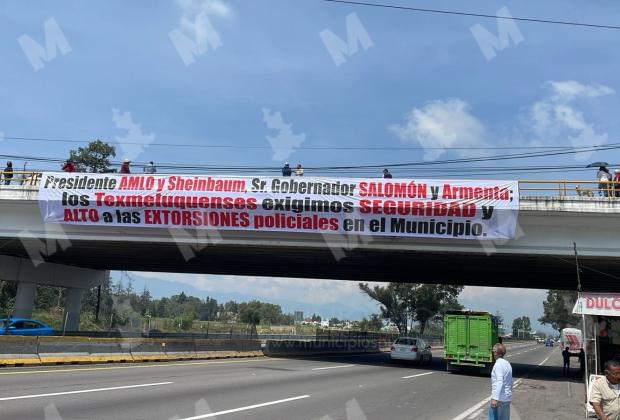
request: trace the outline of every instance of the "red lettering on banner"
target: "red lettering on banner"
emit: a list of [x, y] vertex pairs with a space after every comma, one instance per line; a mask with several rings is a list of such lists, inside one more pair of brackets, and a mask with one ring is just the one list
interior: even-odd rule
[[99, 216], [97, 210], [93, 209], [64, 209], [64, 221], [71, 222], [99, 222]]
[[440, 217], [444, 216], [453, 217], [474, 217], [476, 213], [476, 207], [474, 203], [470, 203], [448, 202], [450, 203], [426, 201], [428, 202], [408, 201], [378, 200], [368, 200], [364, 199], [359, 201], [360, 211], [363, 214], [369, 214], [402, 215], [427, 216]]
[[594, 302], [592, 298], [591, 297], [587, 297], [585, 298], [586, 308], [590, 309], [594, 307]]
[[460, 186], [452, 186], [449, 184], [444, 184], [442, 192], [442, 199], [463, 200], [509, 200], [509, 193], [507, 189], [496, 186], [480, 188], [482, 187]]
[[612, 308], [616, 310], [619, 310], [620, 308], [620, 297], [614, 297], [612, 301]]
[[359, 187], [359, 195], [363, 197], [385, 197], [408, 198], [426, 198], [427, 194], [427, 185], [423, 183], [416, 184], [413, 180], [409, 182], [360, 182]]

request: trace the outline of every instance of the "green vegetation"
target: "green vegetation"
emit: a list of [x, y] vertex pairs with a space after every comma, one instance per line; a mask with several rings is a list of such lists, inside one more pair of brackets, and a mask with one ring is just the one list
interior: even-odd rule
[[551, 325], [551, 327], [559, 332], [564, 328], [578, 325], [580, 318], [572, 313], [573, 306], [577, 300], [577, 291], [555, 290], [548, 290], [546, 301], [543, 301], [544, 312], [543, 316], [538, 321], [543, 324]]
[[[210, 298], [202, 299], [182, 293], [154, 300], [146, 287], [139, 293], [133, 288], [133, 282], [129, 276], [125, 275], [126, 286], [120, 279], [115, 285], [108, 280], [101, 285], [99, 315], [96, 314], [99, 288], [95, 288], [85, 291], [82, 302], [80, 329], [85, 330], [103, 331], [112, 329], [135, 330], [156, 330], [164, 332], [188, 331], [222, 333], [247, 331], [247, 325], [260, 325], [259, 330], [269, 332], [271, 325], [288, 326], [290, 331], [295, 331], [293, 314], [283, 314], [280, 306], [255, 300], [241, 303], [233, 301], [218, 303], [216, 299]], [[63, 288], [44, 286], [37, 286], [33, 317], [46, 323], [58, 330], [62, 330], [66, 293]], [[17, 287], [16, 283], [0, 281], [0, 315], [12, 314]], [[309, 331], [315, 329], [306, 327], [298, 330]]]
[[512, 334], [514, 338], [531, 338], [530, 332], [531, 330], [531, 322], [528, 316], [523, 316], [513, 320], [512, 327]]
[[116, 151], [114, 146], [100, 140], [91, 141], [86, 147], [80, 147], [76, 150], [70, 150], [70, 158], [73, 162], [78, 172], [84, 172], [99, 173], [110, 172], [110, 163], [109, 159], [116, 156]]
[[419, 333], [424, 335], [428, 322], [441, 319], [444, 313], [448, 310], [462, 309], [462, 305], [458, 303], [458, 296], [464, 287], [451, 285], [407, 283], [389, 283], [385, 286], [375, 286], [371, 288], [367, 283], [359, 283], [360, 290], [374, 300], [380, 303], [381, 317], [389, 320], [395, 324], [402, 335], [413, 329], [413, 324], [416, 320], [419, 325]]

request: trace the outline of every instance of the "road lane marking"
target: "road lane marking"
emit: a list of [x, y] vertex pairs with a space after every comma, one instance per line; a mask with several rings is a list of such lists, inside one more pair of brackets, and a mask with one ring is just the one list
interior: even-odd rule
[[481, 409], [479, 409], [479, 410], [475, 412], [470, 416], [469, 415], [468, 419], [472, 420], [470, 419], [475, 419], [477, 417], [482, 414], [483, 410]]
[[161, 382], [155, 383], [133, 385], [114, 387], [103, 388], [82, 390], [71, 391], [40, 394], [27, 395], [10, 397], [6, 397], [0, 398], [0, 401], [4, 401], [26, 399], [45, 397], [77, 394], [97, 392], [127, 389], [148, 387], [173, 384], [173, 382]]
[[417, 377], [433, 374], [435, 372], [428, 372], [424, 373], [418, 374], [407, 376], [402, 377], [402, 379], [407, 379]]
[[262, 361], [273, 361], [286, 360], [288, 359], [274, 358], [253, 358], [255, 359], [239, 360], [217, 361], [194, 362], [178, 363], [173, 363], [163, 362], [159, 364], [152, 364], [129, 366], [113, 366], [84, 368], [60, 369], [36, 370], [0, 372], [0, 376], [5, 375], [22, 375], [42, 373], [62, 373], [86, 371], [113, 370], [124, 369], [139, 369], [165, 367], [187, 366], [196, 365], [211, 365], [230, 364], [255, 362], [259, 360]]
[[313, 371], [324, 370], [331, 369], [335, 369], [353, 367], [357, 365], [351, 364], [348, 365], [343, 365], [326, 367], [316, 368], [310, 369]]
[[538, 366], [540, 366], [544, 364], [551, 356], [550, 354], [549, 356], [542, 361], [542, 362], [537, 365]]
[[299, 396], [275, 401], [267, 402], [259, 404], [231, 409], [218, 412], [201, 415], [180, 419], [181, 420], [198, 420], [217, 416], [227, 414], [254, 409], [277, 404], [280, 404], [292, 401], [308, 398], [311, 396], [309, 395], [303, 395]]
[[452, 420], [461, 420], [465, 419], [472, 414], [482, 409], [483, 409], [484, 405], [490, 401], [490, 396], [482, 401], [473, 406], [459, 415], [453, 418]]
[[[478, 403], [462, 413], [458, 416], [455, 417], [451, 420], [462, 420], [466, 419], [470, 415], [482, 409], [485, 404], [489, 402], [491, 398], [487, 396], [487, 398]], [[513, 389], [519, 386], [522, 382], [524, 378], [521, 378], [515, 381], [513, 385]], [[550, 356], [549, 356], [538, 365], [537, 367], [542, 365], [548, 360]], [[468, 418], [473, 418], [472, 416]], [[532, 371], [527, 374], [532, 372]]]

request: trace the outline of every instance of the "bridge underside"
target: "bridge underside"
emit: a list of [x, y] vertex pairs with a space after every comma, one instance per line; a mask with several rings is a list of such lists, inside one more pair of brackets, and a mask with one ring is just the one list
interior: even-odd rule
[[[577, 276], [574, 257], [549, 255], [481, 254], [447, 252], [354, 249], [344, 251], [344, 258], [337, 259], [332, 250], [325, 248], [292, 248], [285, 246], [209, 245], [197, 251], [187, 247], [186, 252], [196, 256], [186, 259], [176, 244], [154, 243], [134, 243], [123, 241], [82, 241], [73, 239], [70, 247], [64, 250], [58, 249], [51, 256], [43, 258], [49, 262], [72, 265], [79, 261], [79, 267], [107, 270], [119, 270], [165, 272], [335, 279], [358, 281], [382, 281], [436, 283], [504, 287], [577, 290]], [[582, 290], [599, 291], [620, 291], [620, 259], [601, 257], [579, 257]], [[0, 238], [0, 254], [29, 258], [28, 250], [40, 248], [40, 244], [23, 239], [17, 240]]]

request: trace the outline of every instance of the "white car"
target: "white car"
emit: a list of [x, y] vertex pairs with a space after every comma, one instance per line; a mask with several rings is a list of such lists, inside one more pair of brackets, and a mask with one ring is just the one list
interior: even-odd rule
[[400, 360], [415, 361], [421, 364], [425, 363], [430, 364], [432, 360], [431, 346], [427, 344], [427, 342], [422, 339], [411, 337], [399, 337], [391, 347], [390, 356], [392, 360]]

